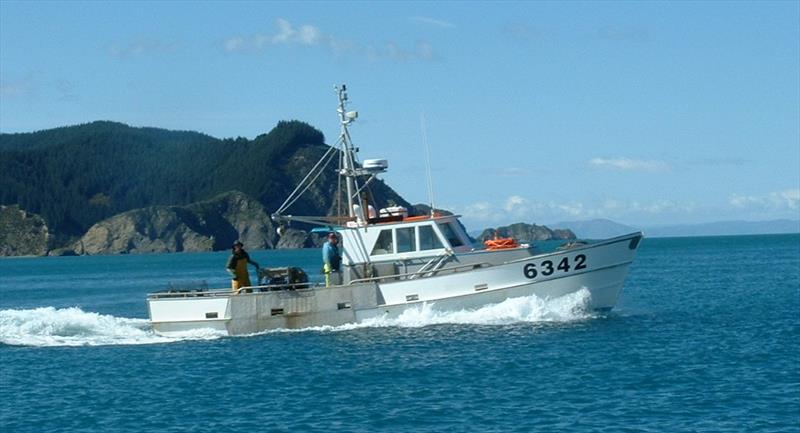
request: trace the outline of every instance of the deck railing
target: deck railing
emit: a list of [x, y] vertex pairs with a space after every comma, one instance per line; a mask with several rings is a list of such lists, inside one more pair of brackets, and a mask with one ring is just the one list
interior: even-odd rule
[[413, 272], [380, 276], [374, 277], [351, 280], [348, 284], [353, 284], [365, 282], [379, 282], [383, 280], [395, 280], [403, 278], [408, 279], [419, 277], [428, 274], [453, 273], [458, 272], [463, 269], [477, 269], [485, 267], [494, 266], [488, 262], [480, 262], [482, 263], [467, 264], [454, 267], [448, 267], [436, 270], [427, 270], [423, 269]]
[[322, 283], [307, 283], [294, 283], [250, 286], [242, 287], [236, 290], [226, 289], [221, 289], [207, 290], [203, 289], [187, 290], [174, 290], [162, 292], [151, 293], [147, 295], [148, 299], [175, 298], [212, 297], [227, 297], [244, 293], [263, 292], [274, 292], [292, 290], [305, 290], [311, 288], [322, 287]]
[[[265, 285], [248, 286], [240, 288], [234, 291], [229, 289], [221, 289], [207, 290], [203, 289], [189, 290], [174, 290], [162, 292], [151, 293], [147, 295], [148, 299], [215, 297], [227, 297], [244, 293], [267, 292], [275, 292], [291, 290], [304, 290], [324, 287], [323, 283], [296, 283]], [[427, 269], [422, 269], [412, 272], [356, 279], [350, 281], [345, 285], [351, 285], [360, 283], [379, 282], [386, 280], [410, 279], [435, 275], [443, 273], [453, 273], [468, 269], [470, 270], [493, 266], [488, 262], [482, 262], [452, 267], [448, 267], [435, 270]]]

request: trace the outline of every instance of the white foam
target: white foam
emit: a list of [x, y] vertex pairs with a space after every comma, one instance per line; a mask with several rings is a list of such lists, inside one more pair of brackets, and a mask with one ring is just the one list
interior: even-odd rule
[[391, 318], [386, 315], [358, 323], [335, 326], [323, 326], [292, 330], [272, 330], [264, 333], [278, 332], [329, 331], [345, 331], [363, 328], [398, 327], [413, 328], [444, 324], [481, 325], [506, 325], [518, 323], [546, 323], [571, 322], [589, 319], [595, 317], [587, 308], [590, 298], [590, 292], [584, 288], [576, 292], [552, 299], [544, 299], [534, 295], [516, 298], [511, 298], [497, 304], [486, 305], [480, 308], [455, 311], [442, 311], [437, 309], [435, 303], [425, 303], [420, 306], [407, 309], [396, 318]]
[[214, 339], [223, 336], [219, 332], [208, 329], [195, 330], [167, 337], [156, 334], [146, 319], [123, 318], [84, 311], [76, 307], [60, 309], [52, 307], [20, 310], [0, 310], [0, 343], [11, 345], [38, 346], [86, 346], [109, 345], [131, 345], [165, 343], [187, 340]]
[[[11, 345], [38, 346], [73, 346], [132, 345], [166, 343], [189, 340], [209, 340], [224, 337], [224, 333], [218, 330], [204, 329], [173, 333], [168, 336], [156, 334], [146, 319], [123, 318], [84, 311], [77, 307], [60, 309], [45, 307], [25, 310], [0, 310], [0, 343]], [[397, 317], [382, 316], [357, 323], [335, 326], [324, 326], [290, 330], [285, 329], [267, 331], [251, 335], [260, 335], [278, 332], [304, 332], [311, 331], [336, 332], [367, 328], [383, 328], [390, 327], [415, 328], [443, 324], [486, 325], [505, 325], [519, 323], [571, 322], [593, 318], [586, 308], [590, 297], [590, 291], [584, 289], [555, 299], [543, 299], [534, 295], [508, 299], [500, 303], [469, 310], [451, 311], [439, 311], [434, 303], [427, 303], [408, 309]]]
[[[511, 298], [497, 304], [488, 305], [474, 310], [464, 310], [453, 312], [436, 311], [435, 304], [425, 304], [421, 307], [407, 310], [396, 319], [388, 321], [389, 323], [396, 322], [396, 326], [407, 327], [419, 327], [436, 324], [504, 325], [523, 322], [535, 323], [544, 322], [567, 322], [589, 318], [586, 308], [590, 294], [586, 289], [554, 299], [544, 299], [533, 295], [525, 297]], [[379, 322], [386, 319], [378, 319]]]

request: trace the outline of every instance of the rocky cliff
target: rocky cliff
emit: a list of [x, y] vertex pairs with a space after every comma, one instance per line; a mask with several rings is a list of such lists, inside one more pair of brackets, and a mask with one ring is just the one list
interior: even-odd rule
[[248, 249], [273, 248], [276, 235], [266, 209], [257, 201], [240, 192], [235, 191], [220, 195], [209, 200], [191, 204], [187, 206], [156, 206], [133, 210], [111, 217], [92, 226], [88, 231], [74, 246], [75, 253], [82, 254], [157, 253], [163, 252], [208, 251], [228, 249], [236, 239], [240, 239]]
[[25, 211], [16, 206], [0, 206], [0, 256], [12, 256], [43, 255], [48, 252], [50, 237], [48, 228], [43, 218], [39, 216]]
[[484, 230], [476, 240], [483, 242], [488, 239], [492, 239], [497, 235], [502, 238], [511, 237], [520, 242], [527, 242], [553, 240], [572, 240], [576, 239], [575, 233], [568, 229], [559, 229], [553, 230], [545, 226], [540, 226], [535, 224], [518, 223], [506, 226], [495, 228], [488, 228]]
[[304, 248], [313, 246], [309, 235], [310, 234], [303, 230], [287, 228], [279, 238], [276, 248], [281, 249]]

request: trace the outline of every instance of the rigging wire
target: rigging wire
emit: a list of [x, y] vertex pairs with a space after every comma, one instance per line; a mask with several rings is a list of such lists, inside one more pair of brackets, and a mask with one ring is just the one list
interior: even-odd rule
[[[336, 148], [333, 146], [329, 146], [328, 150], [323, 155], [320, 159], [296, 187], [276, 212], [276, 214], [280, 214], [297, 201], [310, 187], [322, 173], [332, 159], [333, 152]], [[316, 172], [316, 175], [308, 183], [303, 190], [299, 194], [298, 192], [303, 186], [309, 178], [309, 177]], [[325, 161], [324, 165], [320, 166], [323, 162]]]
[[432, 217], [435, 213], [434, 194], [433, 183], [431, 169], [430, 147], [428, 142], [424, 110], [421, 114], [421, 126], [423, 142], [426, 152], [426, 162], [428, 191], [430, 203], [431, 210], [430, 210]]

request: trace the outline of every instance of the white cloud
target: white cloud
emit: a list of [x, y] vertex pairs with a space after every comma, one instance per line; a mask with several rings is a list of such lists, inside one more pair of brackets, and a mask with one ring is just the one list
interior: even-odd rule
[[280, 18], [277, 20], [277, 24], [279, 31], [278, 33], [272, 36], [271, 40], [273, 44], [277, 44], [288, 43], [292, 40], [295, 33], [293, 27], [290, 22], [284, 19]]
[[800, 207], [800, 189], [786, 189], [788, 190], [779, 191], [761, 195], [741, 195], [735, 194], [729, 199], [729, 204], [737, 208], [760, 208], [766, 210], [782, 210], [797, 211]]
[[512, 212], [521, 208], [525, 206], [526, 200], [518, 195], [513, 195], [507, 199], [503, 209], [507, 212]]
[[243, 49], [245, 42], [244, 38], [238, 37], [234, 37], [224, 41], [224, 49], [227, 51], [237, 51]]
[[652, 160], [641, 160], [626, 158], [594, 158], [589, 161], [590, 165], [609, 168], [618, 170], [627, 171], [661, 172], [670, 170], [670, 166], [666, 163], [662, 161]]
[[455, 207], [454, 211], [472, 219], [483, 222], [495, 220], [497, 215], [497, 210], [489, 202], [477, 202], [462, 208]]
[[691, 213], [695, 210], [696, 206], [694, 203], [680, 203], [675, 201], [662, 199], [646, 204], [642, 204], [636, 201], [634, 201], [626, 205], [621, 208], [629, 212], [633, 212], [657, 215], [661, 214], [676, 213]]
[[354, 55], [362, 56], [372, 61], [378, 61], [387, 59], [398, 62], [404, 62], [416, 60], [436, 60], [438, 57], [432, 45], [425, 41], [418, 42], [414, 48], [407, 48], [395, 42], [390, 41], [380, 45], [362, 45], [356, 42], [340, 38], [325, 32], [317, 26], [306, 24], [296, 26], [284, 18], [279, 18], [276, 22], [277, 31], [273, 33], [260, 33], [249, 36], [236, 35], [227, 39], [222, 42], [222, 49], [227, 52], [257, 52], [262, 51], [272, 46], [317, 46], [329, 49], [335, 56]]
[[624, 203], [614, 199], [606, 199], [602, 204], [602, 209], [609, 211], [614, 211], [619, 209], [623, 209], [625, 207]]
[[297, 43], [303, 45], [316, 45], [322, 38], [322, 32], [316, 27], [308, 24], [300, 26], [299, 29], [295, 29], [289, 21], [281, 18], [277, 20], [277, 25], [279, 29], [279, 32], [271, 37], [271, 42], [274, 44], [284, 44]]
[[645, 201], [610, 198], [595, 201], [557, 200], [542, 201], [518, 195], [499, 197], [464, 206], [452, 206], [448, 208], [463, 216], [468, 227], [477, 228], [504, 225], [517, 222], [538, 223], [572, 220], [584, 220], [605, 218], [620, 221], [635, 222], [641, 224], [662, 224], [743, 219], [748, 220], [760, 220], [784, 218], [796, 219], [800, 217], [800, 188], [791, 188], [760, 195], [732, 195], [728, 201], [723, 200], [698, 203], [688, 200], [656, 199]]
[[586, 210], [582, 203], [573, 202], [571, 203], [566, 203], [562, 204], [550, 203], [548, 205], [551, 209], [555, 209], [560, 211], [565, 214], [571, 217], [584, 217], [593, 216], [594, 212]]
[[559, 201], [533, 202], [526, 198], [518, 195], [511, 195], [504, 200], [494, 203], [483, 201], [463, 207], [454, 207], [453, 211], [463, 215], [471, 224], [486, 225], [508, 224], [514, 222], [536, 222], [583, 219], [607, 218], [629, 220], [646, 219], [644, 220], [661, 219], [668, 220], [676, 216], [689, 217], [701, 210], [694, 203], [688, 202], [684, 203], [661, 199], [645, 203], [612, 199], [608, 199], [595, 203], [585, 203], [573, 200], [560, 202]]
[[301, 45], [308, 46], [317, 45], [324, 42], [331, 42], [331, 37], [326, 35], [318, 28], [312, 25], [305, 24], [296, 28], [292, 23], [285, 19], [279, 18], [276, 22], [277, 32], [270, 34], [266, 34], [260, 33], [247, 37], [239, 35], [227, 39], [223, 42], [222, 46], [225, 51], [232, 52], [253, 50], [257, 51], [262, 50], [270, 46], [283, 45]]
[[453, 23], [446, 21], [428, 17], [422, 16], [416, 16], [410, 18], [411, 20], [426, 24], [432, 25], [437, 27], [446, 28], [454, 28], [456, 27]]
[[299, 39], [302, 44], [309, 45], [314, 45], [320, 42], [321, 36], [321, 32], [315, 26], [305, 25], [301, 27], [299, 33]]
[[[412, 53], [400, 47], [393, 42], [391, 42], [386, 45], [385, 49], [385, 53], [392, 59], [399, 62], [404, 62], [410, 60], [412, 57]], [[378, 51], [373, 51], [373, 57], [376, 53], [379, 59], [381, 57]]]

